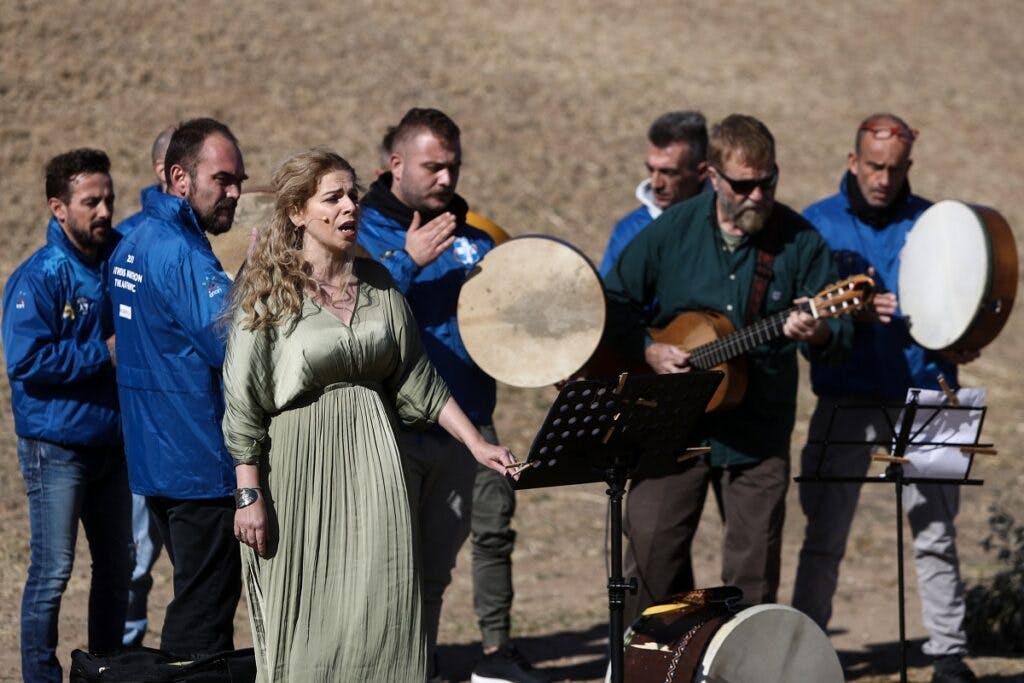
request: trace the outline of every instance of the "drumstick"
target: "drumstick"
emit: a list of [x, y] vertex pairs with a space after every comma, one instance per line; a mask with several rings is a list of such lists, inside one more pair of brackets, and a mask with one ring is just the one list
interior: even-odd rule
[[998, 454], [997, 449], [993, 447], [973, 446], [961, 446], [960, 451], [965, 455], [987, 455], [994, 456]]
[[539, 464], [539, 461], [525, 461], [521, 462], [517, 462], [513, 464], [505, 466], [507, 472], [514, 474], [524, 470], [529, 467]]
[[946, 398], [947, 402], [952, 406], [960, 406], [959, 400], [955, 392], [951, 390], [943, 373], [939, 373], [936, 378], [939, 385]]
[[909, 458], [893, 456], [883, 449], [877, 449], [871, 452], [871, 456], [872, 460], [892, 463], [909, 464], [910, 460]]
[[677, 462], [682, 462], [688, 459], [694, 458], [711, 452], [711, 447], [704, 446], [700, 447], [688, 447], [685, 452], [676, 458]]

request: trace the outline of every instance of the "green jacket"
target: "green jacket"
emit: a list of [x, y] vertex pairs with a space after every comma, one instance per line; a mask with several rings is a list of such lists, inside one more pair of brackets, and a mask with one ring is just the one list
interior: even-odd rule
[[[727, 251], [714, 211], [716, 194], [705, 193], [670, 208], [629, 244], [606, 278], [609, 315], [605, 341], [631, 359], [642, 359], [644, 349], [652, 342], [646, 327], [663, 327], [683, 311], [715, 310], [725, 314], [737, 329], [745, 326], [744, 318], [760, 244], [778, 249], [772, 264], [773, 274], [764, 297], [759, 318], [791, 307], [795, 297], [812, 296], [839, 278], [827, 245], [810, 223], [788, 207], [776, 202], [765, 228], [755, 236], [744, 238], [734, 252]], [[799, 344], [782, 336], [747, 353], [749, 386], [741, 404], [734, 409], [717, 411], [704, 417], [695, 434], [712, 448], [711, 463], [716, 466], [747, 465], [774, 456], [788, 457], [794, 419], [798, 373], [796, 353]], [[815, 362], [829, 362], [843, 356], [851, 345], [853, 329], [849, 318], [827, 319], [832, 334], [825, 346], [805, 349]]]

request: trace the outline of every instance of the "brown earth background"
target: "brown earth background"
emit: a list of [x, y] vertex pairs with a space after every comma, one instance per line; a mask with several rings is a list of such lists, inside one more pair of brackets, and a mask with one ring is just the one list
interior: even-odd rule
[[[911, 177], [915, 191], [933, 199], [953, 198], [993, 206], [1013, 225], [1019, 246], [1024, 235], [1019, 137], [1024, 123], [1024, 32], [1015, 0], [855, 2], [792, 1], [635, 3], [618, 0], [539, 2], [252, 2], [0, 1], [0, 278], [44, 242], [43, 164], [53, 155], [79, 145], [104, 148], [113, 159], [118, 220], [138, 210], [138, 189], [153, 182], [148, 159], [152, 138], [169, 123], [193, 116], [213, 116], [228, 122], [240, 139], [252, 185], [265, 184], [273, 167], [291, 153], [316, 145], [333, 147], [353, 161], [364, 179], [373, 178], [380, 135], [411, 106], [442, 107], [463, 126], [465, 161], [459, 189], [472, 206], [516, 234], [543, 233], [567, 239], [598, 261], [614, 219], [634, 207], [633, 188], [642, 177], [646, 127], [655, 116], [670, 109], [699, 108], [713, 121], [733, 112], [751, 113], [766, 122], [776, 136], [782, 177], [777, 198], [797, 208], [835, 191], [858, 120], [875, 110], [895, 110], [921, 130]], [[523, 649], [556, 679], [595, 680], [603, 675], [606, 564], [604, 487], [595, 485], [525, 492], [518, 497], [514, 631]], [[865, 487], [836, 598], [833, 639], [851, 680], [893, 680], [897, 661], [896, 572], [892, 492], [886, 487]], [[980, 581], [1000, 568], [980, 547], [990, 504], [1021, 514], [1024, 356], [1024, 312], [1018, 311], [1001, 335], [962, 375], [963, 384], [988, 386], [990, 410], [983, 435], [1001, 449], [974, 469], [986, 486], [964, 490], [959, 525], [963, 575]], [[2, 384], [0, 404], [0, 680], [19, 679], [18, 614], [28, 554], [27, 509], [17, 463], [7, 384]], [[445, 672], [456, 680], [467, 678], [477, 652], [466, 551], [462, 553], [446, 605], [441, 632]], [[496, 423], [505, 442], [524, 455], [554, 392], [501, 387]], [[66, 667], [71, 647], [84, 647], [89, 560], [83, 535], [62, 611], [60, 656]], [[695, 551], [699, 585], [717, 585], [719, 523], [708, 509]], [[793, 486], [790, 493], [780, 599], [788, 603], [803, 522]], [[908, 634], [911, 639], [911, 680], [927, 681], [931, 671], [919, 648], [923, 633], [908, 551]], [[969, 661], [986, 681], [1024, 680], [1024, 659], [979, 656]], [[170, 566], [161, 558], [152, 597], [150, 645], [157, 645], [163, 609], [170, 596]], [[793, 453], [799, 451], [813, 398], [803, 383]], [[239, 647], [250, 642], [243, 605], [236, 622]]]

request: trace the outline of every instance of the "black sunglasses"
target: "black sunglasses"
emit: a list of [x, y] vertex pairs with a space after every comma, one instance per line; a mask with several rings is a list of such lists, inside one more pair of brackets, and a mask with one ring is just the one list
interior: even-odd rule
[[729, 177], [718, 168], [714, 167], [717, 175], [727, 182], [733, 191], [740, 195], [746, 196], [753, 192], [755, 188], [759, 187], [766, 192], [774, 189], [778, 180], [779, 170], [777, 165], [773, 165], [771, 173], [767, 176], [761, 178], [749, 179], [734, 179]]

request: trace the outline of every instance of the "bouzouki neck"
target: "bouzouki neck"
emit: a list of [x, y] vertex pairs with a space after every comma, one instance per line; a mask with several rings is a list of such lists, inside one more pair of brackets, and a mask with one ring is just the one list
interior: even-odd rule
[[803, 310], [811, 313], [809, 304], [802, 304], [771, 315], [730, 334], [690, 350], [690, 365], [703, 370], [710, 369], [744, 354], [761, 344], [770, 342], [783, 335], [783, 328], [786, 318], [794, 311]]
[[842, 316], [859, 310], [869, 303], [873, 294], [873, 279], [861, 273], [826, 288], [813, 297], [790, 308], [770, 315], [750, 325], [708, 343], [690, 349], [690, 364], [700, 369], [710, 369], [727, 362], [744, 354], [761, 344], [770, 342], [782, 336], [785, 321], [793, 311], [804, 311], [817, 318], [826, 318]]

